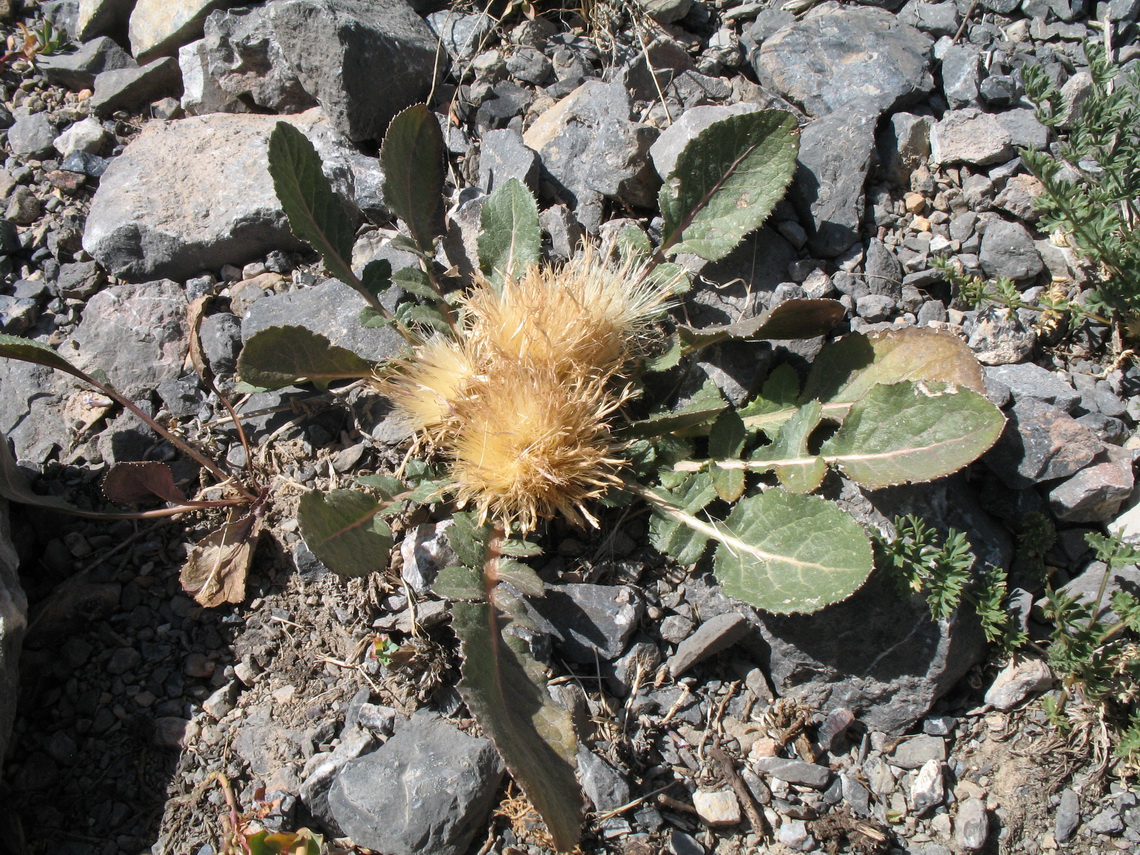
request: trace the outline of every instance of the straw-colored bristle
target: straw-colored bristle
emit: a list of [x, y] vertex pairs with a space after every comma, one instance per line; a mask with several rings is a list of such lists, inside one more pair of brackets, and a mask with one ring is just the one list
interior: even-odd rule
[[380, 387], [406, 419], [413, 430], [426, 432], [433, 440], [452, 414], [454, 402], [460, 397], [476, 370], [473, 361], [460, 342], [438, 335], [416, 348], [414, 356], [397, 364], [394, 371], [380, 382]]
[[618, 481], [615, 471], [620, 462], [615, 458], [607, 418], [616, 405], [616, 397], [595, 380], [569, 387], [551, 366], [515, 361], [471, 384], [465, 397], [457, 403], [453, 425], [455, 436], [451, 449], [452, 473], [460, 503], [474, 505], [482, 516], [523, 531], [531, 530], [539, 520], [560, 513], [574, 523], [594, 522], [583, 504]]

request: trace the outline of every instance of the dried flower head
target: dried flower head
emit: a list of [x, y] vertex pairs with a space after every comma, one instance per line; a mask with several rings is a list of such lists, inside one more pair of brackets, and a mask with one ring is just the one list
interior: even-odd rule
[[654, 318], [661, 313], [667, 292], [643, 278], [641, 270], [630, 262], [618, 267], [606, 263], [604, 252], [588, 247], [561, 268], [530, 266], [519, 279], [508, 279], [498, 290], [484, 284], [474, 289], [463, 302], [474, 344], [499, 355], [538, 362], [545, 361], [564, 367], [565, 372], [608, 373], [620, 370], [627, 358], [638, 349]]
[[442, 336], [436, 336], [416, 348], [413, 356], [396, 364], [390, 374], [379, 383], [381, 391], [386, 394], [414, 431], [425, 433], [430, 439], [438, 440], [444, 424], [452, 415], [454, 403], [461, 395], [476, 371], [475, 364], [461, 342]]
[[568, 385], [550, 365], [513, 361], [503, 361], [496, 369], [472, 382], [455, 406], [454, 419], [449, 423], [454, 435], [450, 445], [451, 471], [460, 505], [474, 505], [482, 518], [491, 518], [509, 528], [531, 530], [539, 520], [559, 513], [575, 524], [596, 523], [584, 503], [620, 481], [615, 472], [621, 461], [613, 455], [613, 442], [607, 420], [621, 399], [595, 378]]

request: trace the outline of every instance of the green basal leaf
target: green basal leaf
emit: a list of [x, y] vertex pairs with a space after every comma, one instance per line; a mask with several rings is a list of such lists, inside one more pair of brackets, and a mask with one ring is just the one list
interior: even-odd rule
[[826, 472], [826, 462], [818, 455], [811, 455], [808, 450], [808, 440], [822, 418], [820, 402], [810, 402], [799, 409], [793, 417], [783, 424], [774, 441], [753, 453], [748, 463], [748, 469], [761, 469], [773, 471], [784, 488], [795, 493], [809, 493], [819, 487]]
[[[650, 543], [659, 551], [672, 557], [683, 565], [694, 565], [705, 553], [710, 533], [700, 531], [687, 524], [686, 518], [696, 515], [717, 498], [711, 475], [705, 471], [682, 477], [675, 473], [663, 472], [661, 480], [664, 490], [654, 492], [665, 504], [661, 506], [654, 504], [655, 512], [650, 521]], [[673, 489], [669, 489], [669, 483], [674, 477], [681, 482]], [[661, 509], [666, 506], [674, 507], [678, 513], [670, 513]]]
[[481, 212], [481, 232], [478, 238], [478, 251], [480, 267], [495, 287], [500, 287], [504, 280], [519, 277], [529, 265], [537, 264], [540, 256], [541, 240], [537, 203], [528, 189], [516, 178], [511, 178], [496, 189], [485, 202]]
[[238, 359], [238, 371], [243, 380], [270, 389], [277, 389], [306, 380], [323, 389], [335, 380], [356, 379], [370, 376], [376, 366], [347, 349], [332, 345], [327, 338], [300, 326], [269, 327], [253, 335], [246, 343]]
[[493, 740], [507, 767], [545, 823], [558, 851], [573, 851], [580, 838], [583, 809], [581, 792], [576, 775], [577, 742], [571, 714], [551, 701], [542, 666], [532, 658], [524, 643], [500, 629], [505, 620], [494, 607], [486, 603], [456, 603], [452, 607], [453, 625], [461, 642], [464, 659], [459, 693], [488, 736]]
[[627, 224], [619, 231], [616, 241], [616, 245], [623, 262], [631, 262], [635, 264], [649, 259], [654, 251], [648, 236], [640, 227], [632, 224]]
[[678, 327], [678, 333], [687, 353], [729, 340], [799, 339], [812, 338], [826, 334], [844, 317], [845, 309], [837, 300], [804, 298], [788, 300], [758, 316], [726, 325], [698, 328], [683, 325]]
[[775, 368], [765, 381], [760, 394], [752, 401], [740, 408], [738, 412], [748, 429], [761, 431], [770, 437], [774, 437], [782, 424], [794, 411], [800, 395], [800, 380], [794, 368], [786, 362]]
[[270, 137], [268, 147], [268, 166], [276, 194], [287, 216], [291, 229], [297, 237], [317, 250], [330, 273], [342, 282], [357, 287], [358, 279], [350, 268], [355, 231], [341, 203], [323, 172], [321, 159], [312, 143], [302, 132], [287, 122], [278, 122]]
[[971, 463], [991, 447], [1002, 433], [1005, 421], [1000, 411], [984, 397], [968, 389], [951, 390], [906, 381], [889, 385], [878, 385], [853, 404], [839, 431], [821, 446], [821, 454], [829, 464], [840, 466], [848, 477], [862, 485], [873, 489], [907, 483], [928, 481], [951, 474]]
[[[734, 411], [728, 410], [719, 416], [710, 431], [708, 444], [709, 456], [714, 459], [737, 460], [741, 455], [747, 435], [743, 422]], [[725, 469], [717, 467], [711, 470], [713, 486], [720, 499], [727, 502], [734, 502], [743, 494], [745, 483], [745, 472], [740, 469]]]
[[469, 567], [461, 566], [449, 566], [444, 568], [438, 573], [435, 581], [432, 586], [433, 593], [440, 598], [451, 601], [482, 601], [486, 595], [481, 573]]
[[530, 597], [542, 597], [545, 593], [545, 585], [536, 572], [525, 564], [505, 558], [500, 560], [497, 574], [500, 581], [509, 584], [523, 595]]
[[361, 281], [366, 291], [378, 299], [393, 285], [391, 263], [385, 259], [377, 259], [368, 263], [362, 271]]
[[343, 577], [361, 577], [384, 570], [387, 566], [393, 541], [392, 529], [379, 517], [384, 505], [371, 495], [355, 490], [341, 489], [326, 493], [315, 490], [301, 496], [298, 509], [298, 520], [305, 543], [315, 556], [332, 571]]
[[435, 237], [443, 232], [442, 207], [443, 188], [446, 175], [444, 139], [437, 118], [425, 104], [411, 106], [397, 115], [390, 124], [381, 147], [380, 164], [384, 174], [383, 195], [386, 204], [406, 225], [420, 253], [430, 255]]
[[48, 346], [34, 340], [6, 334], [0, 334], [0, 357], [9, 358], [41, 365], [64, 372], [87, 382], [91, 382], [91, 377], [73, 365]]
[[471, 567], [482, 567], [486, 559], [487, 544], [491, 534], [491, 527], [486, 524], [478, 524], [474, 515], [468, 512], [458, 512], [452, 516], [452, 524], [445, 529], [445, 535], [452, 550], [464, 565]]
[[668, 181], [661, 194], [662, 214], [665, 221], [664, 245], [672, 253], [692, 253], [712, 262], [727, 256], [747, 234], [760, 227], [785, 193], [795, 171], [798, 143], [795, 117], [783, 111], [760, 111], [731, 117], [715, 122], [690, 141], [678, 158], [672, 177], [680, 181], [676, 201], [670, 196]]
[[433, 287], [427, 274], [422, 268], [414, 267], [405, 267], [396, 272], [393, 277], [393, 284], [410, 294], [433, 301], [439, 298]]
[[714, 526], [718, 543], [714, 559], [714, 573], [726, 594], [765, 611], [781, 614], [814, 612], [847, 598], [865, 582], [873, 567], [872, 545], [860, 524], [829, 500], [775, 489], [740, 500], [724, 522]]

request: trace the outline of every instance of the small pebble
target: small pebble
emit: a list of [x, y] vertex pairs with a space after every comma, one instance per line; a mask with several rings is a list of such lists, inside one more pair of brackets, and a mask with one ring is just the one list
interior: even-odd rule
[[713, 791], [698, 791], [693, 794], [693, 803], [699, 817], [710, 826], [715, 827], [739, 824], [742, 818], [740, 806], [736, 796], [731, 790], [722, 789]]
[[959, 803], [955, 824], [955, 840], [962, 848], [975, 851], [984, 848], [989, 832], [989, 820], [984, 801], [976, 798], [971, 798]]

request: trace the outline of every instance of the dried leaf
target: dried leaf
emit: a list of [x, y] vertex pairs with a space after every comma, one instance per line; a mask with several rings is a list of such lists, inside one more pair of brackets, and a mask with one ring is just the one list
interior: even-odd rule
[[204, 607], [214, 607], [227, 602], [238, 603], [244, 601], [246, 579], [261, 528], [263, 511], [258, 504], [242, 515], [242, 508], [234, 507], [229, 510], [227, 521], [224, 525], [204, 538], [194, 547], [182, 569], [180, 579], [183, 589]]
[[105, 496], [111, 501], [126, 504], [137, 504], [159, 500], [176, 504], [184, 504], [187, 500], [184, 494], [175, 484], [172, 471], [166, 464], [155, 461], [117, 463], [111, 467], [105, 476], [102, 487]]

